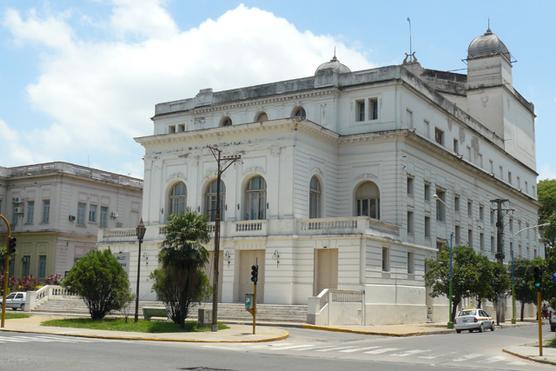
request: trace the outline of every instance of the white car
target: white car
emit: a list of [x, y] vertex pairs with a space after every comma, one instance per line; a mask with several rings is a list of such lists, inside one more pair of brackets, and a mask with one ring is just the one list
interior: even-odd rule
[[[24, 308], [26, 300], [26, 292], [11, 292], [6, 298], [6, 308], [11, 308], [15, 310], [19, 309], [24, 310]], [[0, 304], [2, 300], [1, 296], [0, 295]]]
[[457, 333], [461, 333], [462, 330], [469, 330], [469, 332], [473, 332], [475, 330], [482, 332], [489, 328], [493, 332], [495, 329], [495, 325], [493, 320], [485, 310], [479, 309], [466, 309], [459, 312], [455, 319], [455, 323], [454, 326]]

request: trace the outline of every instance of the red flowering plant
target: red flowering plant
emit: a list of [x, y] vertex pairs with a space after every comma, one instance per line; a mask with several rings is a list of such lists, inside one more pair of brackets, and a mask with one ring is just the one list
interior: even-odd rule
[[52, 274], [48, 276], [47, 276], [44, 282], [47, 285], [58, 285], [60, 284], [62, 280], [62, 276], [59, 274]]

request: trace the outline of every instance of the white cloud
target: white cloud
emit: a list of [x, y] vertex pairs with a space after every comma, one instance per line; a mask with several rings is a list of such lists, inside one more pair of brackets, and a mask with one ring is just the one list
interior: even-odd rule
[[133, 142], [132, 137], [151, 133], [150, 117], [157, 102], [194, 96], [200, 88], [212, 87], [216, 90], [311, 75], [319, 64], [330, 59], [334, 47], [337, 47], [339, 59], [354, 70], [369, 67], [370, 63], [363, 54], [328, 35], [316, 35], [308, 31], [302, 32], [286, 20], [266, 11], [241, 5], [216, 19], [209, 19], [193, 29], [180, 31], [164, 7], [157, 1], [116, 0], [111, 19], [112, 33], [118, 36], [128, 33], [142, 36], [141, 41], [132, 42], [116, 37], [112, 40], [94, 42], [77, 39], [63, 18], [39, 18], [33, 10], [24, 18], [15, 10], [6, 11], [4, 25], [18, 41], [40, 43], [47, 47], [46, 58], [42, 58], [39, 78], [27, 87], [28, 96], [34, 107], [52, 117], [52, 123], [46, 127], [39, 127], [30, 132], [33, 143], [33, 157], [45, 157], [73, 161], [75, 154], [94, 153], [94, 160], [108, 170], [132, 172], [136, 174], [141, 172], [141, 148]]
[[30, 150], [26, 149], [21, 140], [19, 133], [15, 130], [9, 127], [4, 121], [0, 119], [0, 156], [3, 164], [24, 163], [30, 163], [39, 161], [33, 155]]
[[551, 179], [556, 179], [556, 168], [552, 166], [554, 165], [544, 163], [540, 166], [538, 180]]

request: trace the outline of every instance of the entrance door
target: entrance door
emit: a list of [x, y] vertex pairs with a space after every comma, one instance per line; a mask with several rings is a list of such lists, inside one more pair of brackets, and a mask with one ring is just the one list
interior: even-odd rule
[[[214, 251], [209, 251], [209, 260], [205, 266], [204, 271], [208, 278], [211, 289], [212, 289], [214, 280]], [[221, 302], [222, 294], [223, 270], [223, 255], [222, 251], [219, 251], [219, 271], [218, 294], [218, 301]], [[209, 297], [204, 299], [203, 301], [212, 302], [212, 293]]]
[[315, 249], [315, 274], [314, 295], [318, 295], [324, 288], [332, 289], [336, 289], [338, 281], [338, 249]]
[[258, 262], [259, 269], [258, 270], [257, 297], [257, 303], [263, 303], [264, 293], [265, 261], [265, 250], [241, 250], [240, 255], [239, 289], [238, 302], [244, 302], [246, 293], [253, 293], [253, 284], [251, 281], [251, 266]]

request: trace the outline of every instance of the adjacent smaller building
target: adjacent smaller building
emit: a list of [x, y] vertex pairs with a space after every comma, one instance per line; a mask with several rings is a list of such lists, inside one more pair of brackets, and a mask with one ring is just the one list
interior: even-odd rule
[[[64, 162], [51, 162], [40, 164], [8, 168], [0, 167], [0, 212], [8, 218], [12, 224], [17, 242], [16, 255], [10, 261], [10, 276], [21, 277], [30, 275], [42, 280], [53, 273], [64, 275], [78, 259], [96, 247], [97, 232], [99, 228], [131, 227], [137, 225], [141, 215], [142, 191], [143, 183], [140, 179]], [[5, 228], [2, 224], [0, 231], [1, 241], [5, 241]]]

